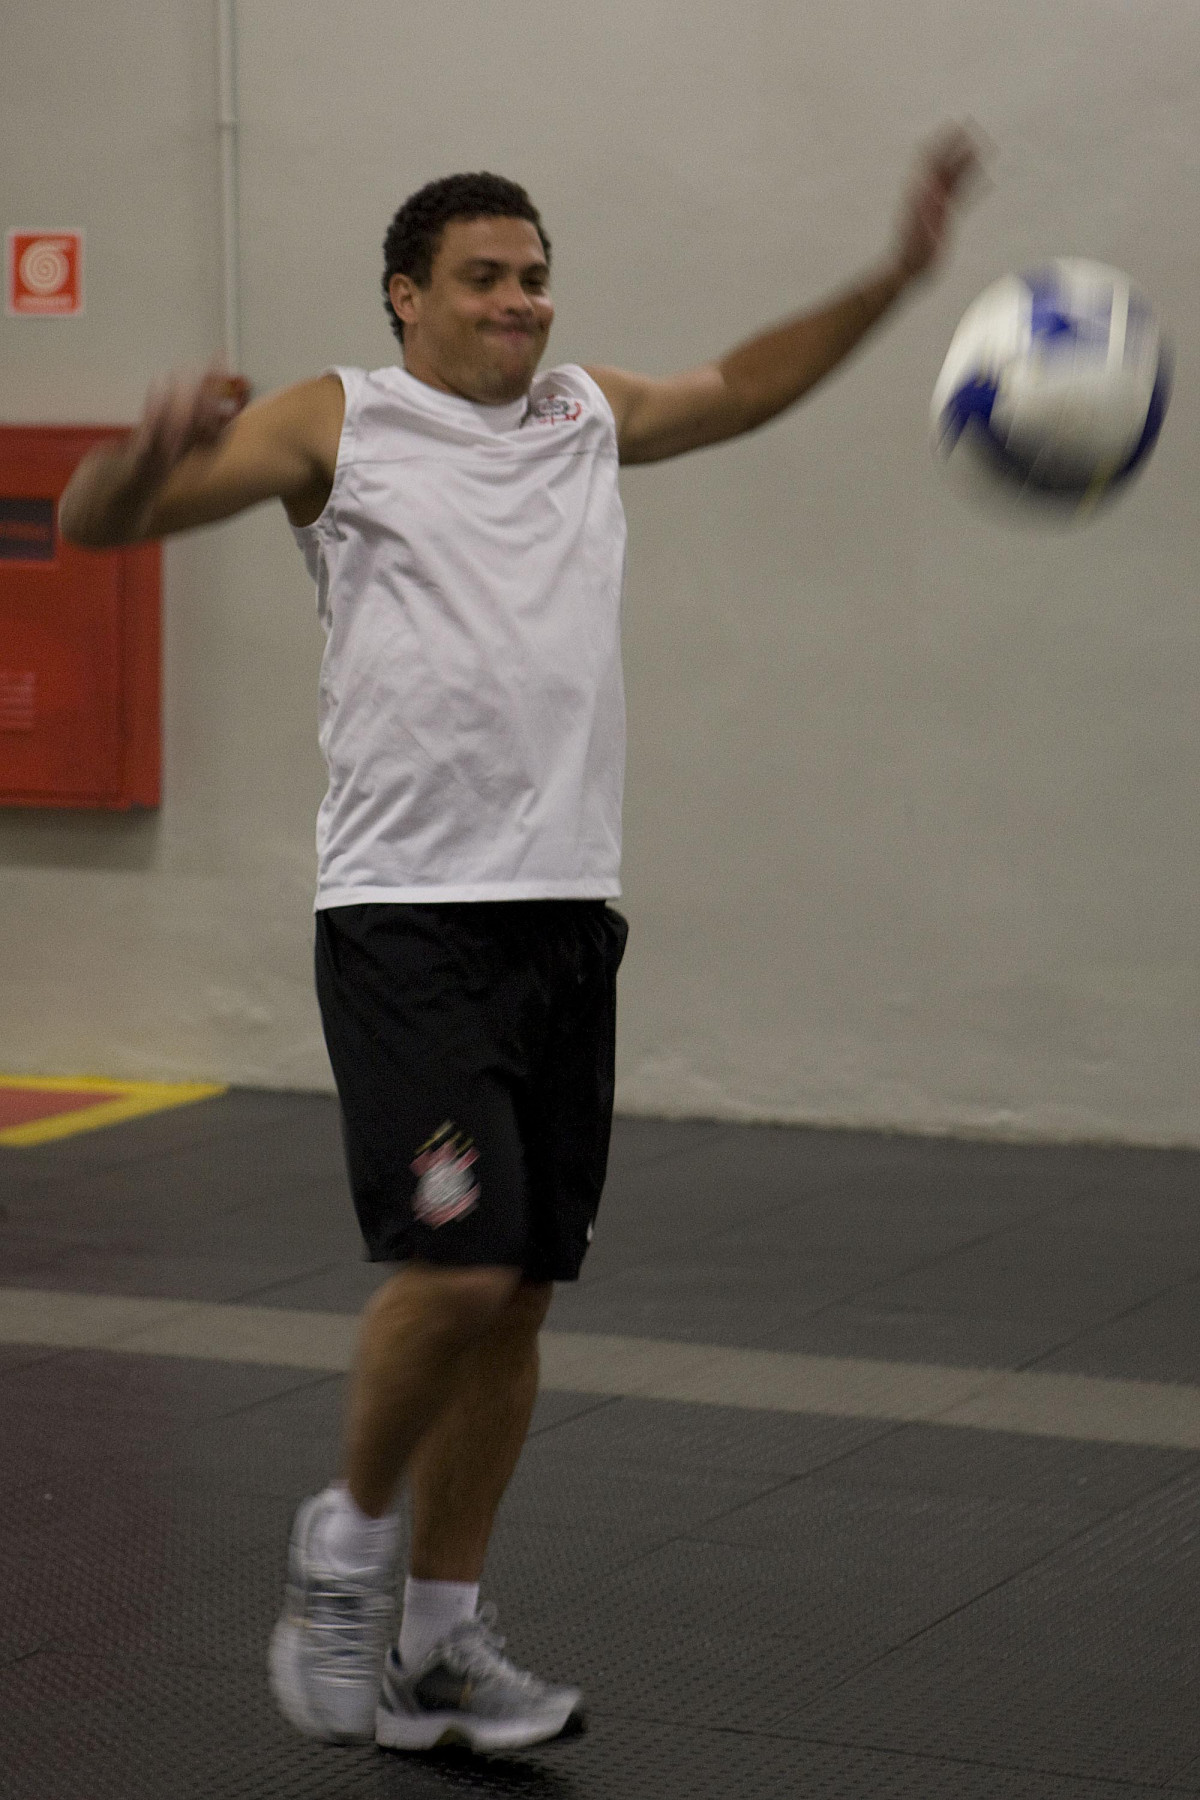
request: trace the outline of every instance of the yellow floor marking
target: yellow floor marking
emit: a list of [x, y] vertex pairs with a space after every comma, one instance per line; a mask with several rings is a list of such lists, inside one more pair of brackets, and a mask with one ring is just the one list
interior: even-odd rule
[[0, 1130], [0, 1146], [17, 1148], [35, 1146], [79, 1133], [104, 1127], [225, 1093], [225, 1084], [199, 1083], [162, 1083], [116, 1080], [94, 1077], [0, 1076], [0, 1088], [56, 1092], [95, 1092], [97, 1104]]

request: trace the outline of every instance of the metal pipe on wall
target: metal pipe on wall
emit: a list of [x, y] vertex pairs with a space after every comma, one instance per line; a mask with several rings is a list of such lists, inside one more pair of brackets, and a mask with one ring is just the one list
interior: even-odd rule
[[241, 329], [238, 213], [239, 209], [239, 126], [237, 96], [237, 33], [236, 0], [217, 0], [218, 96], [217, 124], [220, 149], [222, 202], [223, 329], [224, 358], [232, 371], [241, 370]]

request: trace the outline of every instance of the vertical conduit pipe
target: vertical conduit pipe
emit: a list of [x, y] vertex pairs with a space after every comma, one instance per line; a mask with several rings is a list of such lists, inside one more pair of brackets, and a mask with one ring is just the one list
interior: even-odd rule
[[223, 329], [224, 358], [232, 371], [239, 372], [241, 365], [240, 273], [239, 266], [239, 164], [237, 88], [237, 41], [236, 0], [217, 0], [218, 98], [218, 132], [220, 148], [222, 203]]

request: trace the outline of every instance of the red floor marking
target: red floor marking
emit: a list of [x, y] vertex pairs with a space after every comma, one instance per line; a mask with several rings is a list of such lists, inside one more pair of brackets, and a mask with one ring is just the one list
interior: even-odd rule
[[88, 1091], [90, 1092], [0, 1087], [0, 1130], [25, 1124], [66, 1113], [78, 1111], [121, 1098], [119, 1093]]

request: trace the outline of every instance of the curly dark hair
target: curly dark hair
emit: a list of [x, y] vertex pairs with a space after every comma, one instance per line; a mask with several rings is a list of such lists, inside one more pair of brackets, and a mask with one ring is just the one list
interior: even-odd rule
[[514, 181], [486, 172], [456, 174], [432, 181], [410, 196], [392, 217], [383, 245], [384, 267], [381, 283], [385, 310], [395, 335], [403, 344], [403, 325], [392, 307], [388, 292], [391, 277], [398, 273], [408, 275], [419, 288], [430, 284], [433, 263], [445, 225], [452, 220], [485, 217], [511, 217], [525, 220], [536, 226], [548, 265], [552, 248], [538, 211], [525, 189]]

